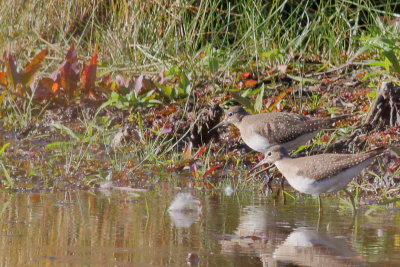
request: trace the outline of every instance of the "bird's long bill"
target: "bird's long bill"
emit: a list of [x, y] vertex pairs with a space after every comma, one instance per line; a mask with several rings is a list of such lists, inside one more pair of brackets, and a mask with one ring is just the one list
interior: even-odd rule
[[268, 163], [264, 160], [261, 160], [260, 162], [253, 167], [250, 171], [251, 172], [252, 172], [264, 164]]
[[225, 125], [225, 121], [222, 121], [216, 125], [207, 132], [209, 133], [222, 126]]

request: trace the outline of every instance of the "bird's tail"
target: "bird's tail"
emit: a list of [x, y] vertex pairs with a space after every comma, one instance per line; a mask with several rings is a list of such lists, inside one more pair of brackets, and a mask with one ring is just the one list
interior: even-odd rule
[[346, 115], [342, 115], [337, 117], [331, 118], [332, 123], [335, 122], [345, 119], [350, 118], [348, 117], [352, 117], [352, 114], [344, 114]]
[[386, 153], [390, 151], [388, 147], [386, 146], [382, 146], [365, 152], [363, 153], [369, 156], [369, 157], [373, 157]]

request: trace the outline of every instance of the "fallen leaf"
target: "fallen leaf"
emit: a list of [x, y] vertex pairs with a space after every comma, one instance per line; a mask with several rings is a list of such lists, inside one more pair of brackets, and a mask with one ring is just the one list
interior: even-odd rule
[[356, 74], [356, 77], [359, 78], [363, 78], [366, 74], [366, 72], [360, 72]]
[[211, 173], [218, 168], [222, 166], [222, 164], [217, 164], [213, 166], [206, 171], [205, 172], [202, 177], [203, 179], [209, 175]]
[[243, 73], [242, 76], [243, 79], [246, 79], [250, 77], [251, 73], [249, 72], [245, 73]]
[[204, 58], [206, 55], [206, 53], [204, 52], [200, 52], [197, 57], [198, 58]]
[[253, 88], [257, 85], [257, 81], [256, 81], [252, 79], [248, 79], [250, 80], [246, 80], [245, 83], [245, 87], [249, 88]]
[[205, 151], [207, 147], [207, 144], [204, 144], [204, 145], [200, 147], [196, 154], [197, 157], [201, 157]]

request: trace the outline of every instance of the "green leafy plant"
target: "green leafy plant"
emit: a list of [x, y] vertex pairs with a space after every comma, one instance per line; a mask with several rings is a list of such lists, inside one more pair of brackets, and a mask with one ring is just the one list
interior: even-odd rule
[[[390, 37], [392, 38], [384, 37], [364, 37], [361, 39], [364, 44], [358, 52], [359, 54], [364, 53], [368, 51], [377, 51], [380, 56], [375, 59], [365, 61], [368, 65], [381, 67], [385, 74], [394, 77], [398, 77], [400, 74], [400, 64], [399, 60], [400, 50], [399, 46], [400, 42], [400, 38]], [[371, 74], [364, 78], [364, 79], [372, 75]], [[378, 73], [373, 73], [374, 76]]]

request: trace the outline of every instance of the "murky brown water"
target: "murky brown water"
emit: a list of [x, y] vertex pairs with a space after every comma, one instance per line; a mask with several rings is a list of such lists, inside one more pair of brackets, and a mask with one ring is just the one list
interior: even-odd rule
[[393, 208], [368, 211], [365, 207], [353, 218], [351, 211], [340, 211], [338, 198], [324, 198], [325, 210], [323, 216], [319, 218], [315, 201], [302, 197], [296, 202], [290, 199], [285, 205], [279, 200], [256, 196], [251, 193], [244, 193], [225, 196], [221, 193], [210, 194], [196, 193], [196, 197], [202, 202], [202, 213], [190, 212], [167, 212], [168, 207], [175, 194], [167, 190], [158, 190], [153, 192], [137, 193], [120, 192], [102, 193], [80, 192], [31, 194], [23, 193], [0, 193], [0, 257], [0, 266], [61, 266], [65, 265], [104, 266], [187, 266], [185, 259], [189, 253], [194, 253], [193, 262], [199, 257], [200, 262], [191, 266], [366, 266], [370, 265], [391, 266], [400, 266], [400, 211]]

